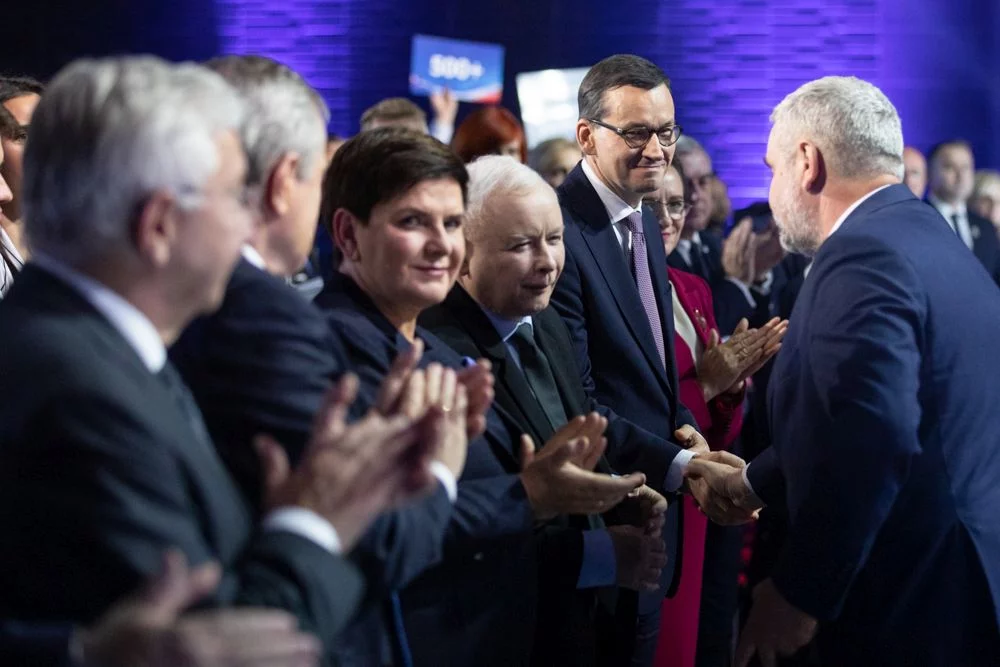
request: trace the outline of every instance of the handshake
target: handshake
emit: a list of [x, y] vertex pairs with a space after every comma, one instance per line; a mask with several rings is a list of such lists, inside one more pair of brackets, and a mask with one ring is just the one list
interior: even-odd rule
[[721, 525], [740, 525], [756, 519], [764, 504], [753, 492], [744, 480], [745, 461], [739, 457], [724, 451], [710, 451], [702, 435], [690, 426], [686, 425], [675, 432], [675, 436], [686, 448], [695, 453], [688, 465], [685, 474], [685, 487], [703, 513], [714, 522]]

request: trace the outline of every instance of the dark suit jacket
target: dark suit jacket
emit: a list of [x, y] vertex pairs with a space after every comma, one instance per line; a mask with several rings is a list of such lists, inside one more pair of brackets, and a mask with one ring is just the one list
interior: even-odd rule
[[0, 579], [0, 617], [88, 622], [160, 569], [164, 550], [178, 547], [192, 564], [218, 559], [225, 573], [213, 600], [217, 604], [249, 604], [288, 608], [330, 648], [335, 634], [348, 621], [362, 593], [362, 582], [354, 567], [308, 540], [287, 532], [258, 532], [252, 512], [240, 496], [210, 442], [195, 431], [173, 395], [111, 324], [69, 286], [39, 268], [28, 266], [0, 307], [0, 336], [6, 352], [0, 356], [0, 524], [0, 569], [9, 574]]
[[[243, 260], [239, 263], [230, 282], [220, 310], [193, 323], [169, 352], [196, 398], [219, 450], [252, 502], [259, 504], [260, 471], [252, 440], [257, 433], [269, 433], [285, 446], [293, 463], [297, 462], [310, 436], [315, 415], [332, 380], [348, 370], [344, 354], [320, 310], [283, 281]], [[441, 558], [444, 534], [452, 506], [440, 484], [430, 497], [379, 517], [365, 534], [350, 556], [366, 576], [366, 598], [358, 617], [345, 629], [337, 644], [338, 664], [363, 666], [379, 660], [386, 631], [393, 626], [381, 618], [390, 611], [384, 604], [390, 591], [400, 589]]]
[[[672, 341], [674, 334], [670, 289], [666, 274], [666, 259], [655, 221], [644, 219], [649, 264], [661, 320], [667, 365], [661, 363], [635, 283], [600, 198], [578, 164], [557, 191], [564, 216], [566, 258], [564, 270], [552, 298], [552, 304], [565, 321], [575, 350], [584, 388], [599, 403], [612, 409], [622, 418], [666, 440], [672, 439], [675, 428], [695, 421], [679, 401], [678, 381]], [[678, 579], [681, 532], [680, 515], [674, 503], [668, 511], [664, 535], [668, 556], [674, 568], [664, 568], [667, 589]], [[640, 468], [653, 488], [660, 487], [679, 448], [671, 443], [656, 455], [644, 459]], [[615, 465], [627, 470], [633, 468], [616, 461]]]
[[72, 625], [53, 623], [48, 624], [32, 623], [28, 624], [10, 621], [0, 621], [0, 664], [21, 667], [73, 667], [70, 657], [70, 646], [73, 630]]
[[[459, 495], [445, 536], [443, 561], [417, 579], [402, 594], [404, 621], [415, 665], [455, 666], [476, 665], [528, 665], [535, 625], [538, 582], [534, 514], [520, 481], [519, 434], [512, 434], [494, 410], [489, 411], [487, 433], [470, 443], [466, 466], [459, 484]], [[358, 409], [364, 410], [374, 403], [378, 387], [395, 357], [410, 344], [351, 279], [338, 272], [329, 279], [316, 302], [326, 313], [331, 330], [348, 356], [344, 361], [360, 378]], [[422, 366], [434, 361], [459, 369], [463, 364], [462, 358], [431, 333], [419, 326], [416, 335], [426, 343]]]
[[821, 247], [801, 291], [770, 381], [769, 407], [774, 446], [749, 466], [753, 488], [767, 489], [770, 476], [784, 477], [791, 528], [772, 579], [790, 602], [823, 621], [818, 642], [825, 664], [990, 665], [1000, 663], [997, 614], [1000, 597], [1000, 484], [1000, 411], [1000, 358], [993, 353], [996, 326], [1000, 326], [1000, 297], [991, 279], [935, 211], [915, 199], [904, 185], [893, 185], [863, 202]]
[[[528, 433], [540, 445], [552, 437], [553, 429], [529, 386], [522, 370], [507, 355], [506, 345], [480, 307], [462, 287], [456, 285], [444, 303], [428, 310], [421, 317], [421, 323], [464, 357], [475, 359], [484, 357], [492, 361], [495, 378], [496, 406], [512, 431]], [[641, 469], [648, 459], [653, 467], [673, 445], [617, 416], [613, 411], [587, 396], [583, 388], [573, 345], [564, 322], [554, 309], [548, 308], [533, 316], [534, 336], [550, 363], [567, 415], [571, 417], [596, 411], [609, 418], [607, 457], [612, 467], [619, 470]], [[536, 647], [535, 662], [540, 665], [551, 664], [581, 665], [592, 664], [594, 652], [593, 595], [575, 589], [575, 580], [567, 579], [564, 573], [573, 573], [567, 564], [583, 562], [581, 554], [547, 548], [542, 551], [541, 577], [543, 588], [537, 636], [544, 642]], [[627, 616], [634, 616], [634, 608], [626, 610], [624, 598], [618, 609]], [[574, 549], [582, 547], [582, 542], [567, 539]], [[558, 543], [561, 539], [557, 531], [550, 541]]]
[[990, 221], [970, 211], [967, 213], [973, 240], [973, 252], [997, 284], [1000, 285], [1000, 240], [998, 240], [996, 229]]

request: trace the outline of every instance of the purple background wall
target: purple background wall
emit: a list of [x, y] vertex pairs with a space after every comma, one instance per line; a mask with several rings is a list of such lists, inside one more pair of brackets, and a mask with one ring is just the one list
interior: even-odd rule
[[458, 0], [95, 0], [71, 3], [60, 0], [34, 0], [5, 6], [0, 31], [0, 71], [23, 71], [46, 77], [74, 56], [127, 52], [151, 52], [175, 59], [202, 59], [221, 52], [264, 52], [300, 70], [326, 96], [333, 113], [331, 129], [344, 135], [355, 132], [361, 111], [384, 96], [406, 95], [411, 35], [416, 32], [505, 44], [508, 52], [504, 105], [518, 112], [513, 76], [520, 71], [589, 65], [614, 52], [635, 52], [659, 63], [673, 80], [680, 124], [705, 144], [738, 203], [765, 196], [766, 172], [761, 163], [770, 108], [801, 82], [826, 74], [856, 74], [880, 85], [900, 109], [907, 141], [923, 149], [941, 139], [959, 135], [972, 140], [980, 165], [1000, 166], [1000, 3], [995, 0]]
[[578, 0], [484, 0], [476, 3], [462, 0], [296, 0], [279, 5], [263, 0], [216, 0], [220, 48], [227, 52], [263, 52], [298, 68], [326, 97], [333, 111], [332, 130], [352, 134], [363, 109], [385, 96], [406, 94], [410, 36], [415, 32], [501, 43], [507, 47], [507, 77], [504, 104], [517, 111], [513, 76], [518, 72], [554, 67], [586, 66], [613, 52], [635, 52], [660, 64], [672, 79], [680, 124], [707, 146], [736, 203], [766, 197], [767, 174], [762, 164], [769, 112], [782, 96], [807, 80], [829, 74], [851, 74], [873, 81], [887, 93], [901, 111], [907, 141], [924, 149], [942, 138], [960, 134], [973, 142], [981, 164], [1000, 164], [1000, 3], [978, 0], [903, 2], [896, 0], [637, 0], [618, 2]]

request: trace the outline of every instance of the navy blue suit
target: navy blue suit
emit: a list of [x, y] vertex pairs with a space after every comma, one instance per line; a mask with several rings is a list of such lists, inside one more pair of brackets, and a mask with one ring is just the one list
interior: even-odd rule
[[[255, 435], [268, 432], [284, 445], [293, 463], [297, 462], [309, 438], [316, 413], [333, 379], [352, 369], [320, 310], [283, 281], [243, 260], [237, 266], [219, 311], [192, 323], [169, 352], [196, 399], [218, 450], [246, 495], [255, 505], [259, 505], [262, 485], [258, 459], [252, 443]], [[366, 578], [365, 604], [337, 642], [335, 655], [340, 666], [365, 665], [380, 660], [386, 629], [393, 625], [382, 618], [389, 611], [384, 603], [390, 592], [403, 587], [442, 557], [442, 545], [452, 506], [442, 485], [429, 497], [378, 517], [351, 553], [351, 559], [360, 567]]]
[[[672, 302], [667, 274], [667, 263], [657, 223], [644, 215], [643, 223], [648, 261], [662, 327], [666, 367], [661, 361], [634, 279], [601, 199], [578, 164], [557, 191], [564, 219], [565, 266], [551, 301], [565, 322], [576, 350], [583, 386], [591, 397], [631, 423], [668, 441], [681, 424], [696, 424], [693, 418], [679, 401], [678, 380], [673, 346], [674, 334]], [[671, 590], [679, 579], [682, 529], [678, 502], [670, 504], [663, 533], [669, 561], [664, 571], [664, 589]], [[675, 446], [662, 450], [659, 464], [637, 468], [646, 474], [649, 486], [661, 489], [667, 470], [680, 448]], [[640, 599], [640, 615], [657, 615], [661, 600], [648, 595]]]
[[37, 667], [72, 667], [73, 663], [70, 659], [70, 645], [73, 629], [70, 624], [58, 624], [22, 623], [10, 621], [0, 621], [0, 664]]
[[[459, 493], [445, 537], [443, 561], [413, 582], [402, 594], [403, 618], [415, 665], [432, 665], [444, 667], [527, 665], [531, 655], [538, 591], [538, 567], [533, 512], [520, 478], [519, 434], [512, 434], [494, 410], [489, 411], [486, 433], [470, 443], [466, 465], [459, 484]], [[336, 272], [315, 301], [325, 311], [333, 334], [348, 357], [342, 362], [360, 377], [358, 409], [365, 409], [374, 403], [378, 388], [396, 356], [411, 344], [380, 312], [365, 293], [348, 277]], [[434, 361], [458, 369], [464, 364], [461, 356], [419, 325], [416, 334], [426, 344], [421, 366]], [[580, 569], [578, 562], [572, 576]]]
[[997, 610], [1000, 593], [1000, 395], [1000, 356], [995, 354], [995, 333], [1000, 324], [1000, 297], [991, 278], [934, 210], [914, 198], [904, 185], [892, 185], [864, 201], [820, 248], [793, 310], [788, 334], [770, 377], [768, 409], [774, 445], [749, 466], [752, 486], [773, 503], [776, 477], [783, 479], [790, 526], [783, 552], [771, 576], [779, 590], [794, 605], [821, 620], [817, 646], [825, 665], [1000, 665]]

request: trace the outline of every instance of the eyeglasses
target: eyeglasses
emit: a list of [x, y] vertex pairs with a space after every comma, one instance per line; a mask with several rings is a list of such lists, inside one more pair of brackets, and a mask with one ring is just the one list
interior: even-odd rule
[[680, 218], [686, 215], [691, 208], [691, 204], [681, 199], [675, 199], [665, 203], [661, 201], [649, 201], [645, 202], [648, 207], [652, 209], [655, 214], [660, 217], [664, 211], [670, 218]]
[[631, 149], [645, 148], [653, 134], [656, 134], [659, 144], [663, 147], [667, 147], [677, 142], [681, 135], [681, 127], [677, 125], [665, 126], [657, 130], [643, 126], [624, 129], [616, 127], [595, 119], [585, 119], [588, 121], [612, 131], [619, 135]]

